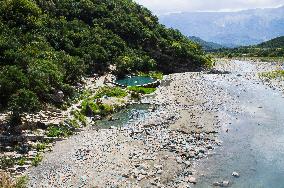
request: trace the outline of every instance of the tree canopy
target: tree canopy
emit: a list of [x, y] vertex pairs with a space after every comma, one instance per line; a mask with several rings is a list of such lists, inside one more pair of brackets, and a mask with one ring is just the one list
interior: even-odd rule
[[31, 96], [42, 103], [54, 103], [52, 96], [61, 89], [68, 98], [70, 87], [79, 82], [84, 75], [95, 73], [101, 74], [107, 72], [110, 65], [116, 65], [118, 74], [122, 75], [133, 72], [158, 70], [167, 73], [179, 71], [185, 67], [189, 70], [195, 70], [211, 65], [211, 59], [206, 57], [200, 46], [193, 42], [176, 30], [166, 28], [158, 22], [158, 18], [145, 8], [135, 3], [131, 0], [0, 0], [1, 4], [0, 11], [0, 101], [2, 108], [7, 108], [9, 103], [17, 104], [19, 100], [13, 98]]

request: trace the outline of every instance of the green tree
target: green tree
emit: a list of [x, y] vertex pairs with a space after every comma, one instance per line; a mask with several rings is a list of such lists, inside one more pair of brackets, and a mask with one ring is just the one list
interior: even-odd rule
[[29, 86], [29, 81], [25, 74], [24, 73], [19, 67], [15, 66], [4, 66], [0, 72], [0, 100], [3, 106], [6, 106], [9, 98], [13, 94], [18, 90]]
[[21, 117], [23, 113], [30, 113], [38, 111], [40, 108], [40, 103], [38, 98], [35, 93], [29, 90], [23, 89], [21, 89], [16, 92], [16, 93], [12, 95], [8, 105], [9, 106], [9, 110], [11, 110], [12, 114], [10, 118], [10, 121], [9, 126], [10, 124], [9, 130], [10, 128], [9, 132], [17, 132], [16, 126], [17, 128], [20, 124], [21, 126]]

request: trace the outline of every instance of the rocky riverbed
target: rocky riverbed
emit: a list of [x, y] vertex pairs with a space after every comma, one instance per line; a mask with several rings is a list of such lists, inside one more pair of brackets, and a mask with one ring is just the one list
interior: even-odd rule
[[225, 103], [233, 101], [226, 92], [219, 88], [207, 83], [204, 79], [204, 73], [185, 73], [166, 76], [162, 85], [153, 96], [144, 98], [143, 102], [155, 105], [150, 111], [147, 117], [141, 120], [132, 122], [121, 128], [101, 129], [97, 130], [92, 127], [67, 140], [57, 143], [51, 153], [46, 154], [41, 165], [32, 169], [28, 172], [30, 179], [29, 187], [90, 187], [94, 186], [103, 187], [136, 187], [151, 187], [155, 186], [160, 187], [175, 187], [188, 185], [196, 183], [194, 167], [195, 161], [208, 155], [220, 142], [217, 137], [217, 133], [222, 124], [227, 123], [228, 118], [223, 108]]
[[[222, 144], [218, 136], [219, 131], [227, 132], [230, 127], [231, 122], [235, 120], [231, 112], [239, 114], [242, 110], [239, 106], [238, 96], [234, 95], [216, 83], [221, 80], [230, 85], [237, 84], [232, 80], [227, 78], [223, 71], [228, 71], [228, 73], [236, 68], [240, 68], [238, 63], [222, 61], [216, 65], [216, 69], [222, 72], [208, 74], [204, 72], [175, 74], [166, 76], [162, 84], [155, 94], [143, 98], [142, 102], [151, 105], [146, 117], [129, 122], [121, 127], [114, 126], [109, 129], [98, 129], [90, 127], [76, 135], [55, 145], [52, 152], [46, 154], [41, 165], [28, 170], [29, 179], [29, 187], [190, 187], [198, 182], [200, 175], [196, 171], [196, 166], [200, 159], [209, 157], [215, 153], [214, 149]], [[256, 73], [268, 70], [268, 66], [255, 70], [255, 74], [246, 74], [246, 70], [251, 69], [251, 63], [244, 64], [243, 73], [236, 76], [261, 82]], [[230, 183], [225, 181], [217, 185], [226, 185]]]

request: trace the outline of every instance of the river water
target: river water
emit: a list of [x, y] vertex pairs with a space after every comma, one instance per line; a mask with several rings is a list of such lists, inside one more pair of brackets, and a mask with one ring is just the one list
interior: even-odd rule
[[[236, 61], [235, 63], [242, 68], [232, 72], [232, 74], [220, 76], [216, 79], [212, 80], [212, 84], [216, 84], [229, 92], [234, 97], [239, 99], [238, 105], [243, 110], [239, 113], [229, 112], [232, 119], [231, 125], [228, 125], [229, 132], [227, 133], [225, 128], [221, 133], [220, 138], [223, 142], [222, 146], [216, 149], [213, 155], [206, 159], [202, 160], [197, 168], [199, 177], [198, 182], [194, 187], [199, 188], [203, 188], [212, 187], [213, 182], [230, 181], [230, 187], [237, 188], [284, 188], [284, 100], [283, 95], [279, 92], [267, 87], [261, 83], [256, 83], [258, 81], [246, 79], [244, 75], [249, 74], [254, 70], [254, 66], [245, 62], [240, 62]], [[238, 172], [241, 176], [238, 178], [232, 177], [232, 172]], [[211, 76], [208, 76], [207, 80], [211, 80]]]

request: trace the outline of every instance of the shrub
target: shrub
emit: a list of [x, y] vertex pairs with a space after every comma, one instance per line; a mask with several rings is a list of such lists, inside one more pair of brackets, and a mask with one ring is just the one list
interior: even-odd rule
[[[24, 89], [20, 89], [17, 93], [11, 96], [12, 98], [9, 102], [8, 107], [9, 105], [9, 108], [12, 112], [12, 114], [10, 118], [10, 123], [11, 129], [14, 129], [16, 125], [17, 126], [21, 124], [21, 115], [25, 112], [29, 113], [38, 111], [40, 108], [40, 103], [36, 95], [36, 94], [31, 91]], [[14, 130], [10, 130], [8, 131], [12, 131]]]
[[17, 164], [21, 166], [23, 166], [25, 164], [26, 160], [27, 159], [23, 157], [19, 159], [18, 160]]
[[259, 75], [262, 77], [270, 79], [274, 79], [278, 78], [283, 80], [284, 78], [284, 71], [282, 70], [278, 70], [274, 71], [262, 73]]
[[43, 158], [40, 154], [36, 154], [35, 158], [32, 160], [32, 166], [38, 166], [42, 160]]
[[16, 162], [14, 158], [5, 157], [1, 157], [0, 160], [0, 165], [1, 169], [3, 169], [7, 168], [12, 167], [15, 163]]
[[63, 74], [58, 65], [51, 61], [43, 60], [36, 60], [30, 64], [28, 70], [28, 74], [30, 79], [31, 89], [32, 87], [34, 92], [35, 91], [41, 99], [49, 101], [50, 100], [49, 96], [53, 91], [51, 90], [57, 89], [61, 89], [63, 84]]
[[47, 132], [48, 133], [46, 133], [48, 137], [67, 137], [72, 135], [73, 134], [71, 130], [69, 130], [71, 129], [67, 127], [62, 125], [58, 126], [54, 125], [50, 125], [52, 126], [48, 127]]
[[22, 176], [16, 179], [15, 188], [26, 188], [27, 186], [28, 181], [28, 177], [26, 176]]
[[99, 105], [100, 111], [100, 115], [105, 116], [110, 114], [114, 112], [114, 107], [110, 105], [106, 104], [101, 104]]
[[79, 111], [75, 111], [71, 113], [74, 117], [75, 119], [76, 122], [78, 120], [83, 126], [87, 126], [87, 120], [85, 116]]
[[8, 102], [8, 100], [11, 96], [13, 94], [18, 90], [24, 88], [28, 86], [29, 82], [28, 78], [26, 76], [20, 68], [16, 66], [6, 66], [1, 70], [0, 71], [0, 103], [2, 103], [2, 105], [6, 106]]
[[135, 100], [140, 100], [141, 98], [140, 94], [136, 92], [132, 92], [131, 94], [131, 98]]
[[113, 112], [114, 112], [114, 107], [110, 105], [106, 104], [98, 104], [93, 101], [90, 101], [89, 99], [82, 101], [82, 108], [81, 112], [86, 115], [89, 116], [94, 115], [98, 115], [105, 116]]
[[39, 151], [44, 151], [46, 148], [46, 143], [37, 143], [35, 147], [36, 150]]

